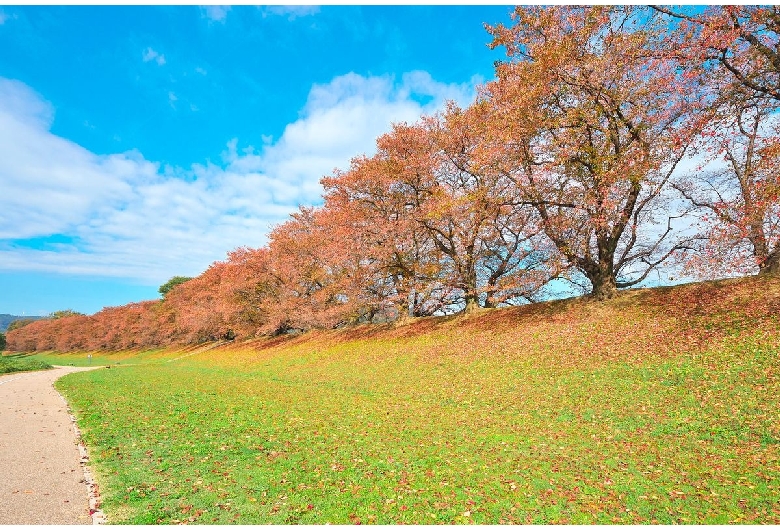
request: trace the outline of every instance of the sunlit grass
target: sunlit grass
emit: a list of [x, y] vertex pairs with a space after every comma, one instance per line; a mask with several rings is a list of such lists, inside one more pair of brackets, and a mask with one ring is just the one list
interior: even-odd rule
[[[111, 364], [112, 369], [73, 374], [57, 382], [75, 409], [98, 474], [108, 521], [118, 523], [463, 523], [780, 523], [780, 351], [774, 294], [758, 309], [728, 301], [721, 310], [697, 313], [687, 305], [675, 313], [671, 298], [663, 303], [632, 292], [607, 304], [561, 302], [540, 308], [486, 312], [465, 319], [429, 320], [398, 328], [346, 330], [282, 340], [276, 345], [181, 351], [155, 351], [129, 357], [94, 355], [92, 363]], [[86, 354], [45, 356], [75, 361]]]

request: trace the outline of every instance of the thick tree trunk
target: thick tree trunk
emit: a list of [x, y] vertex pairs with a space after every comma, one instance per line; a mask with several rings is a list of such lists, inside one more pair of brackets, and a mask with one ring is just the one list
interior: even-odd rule
[[464, 312], [467, 314], [473, 313], [479, 309], [479, 303], [477, 298], [474, 294], [466, 295], [465, 300], [466, 304]]
[[397, 314], [397, 318], [396, 318], [395, 322], [399, 324], [405, 323], [411, 319], [410, 310], [408, 303], [396, 303], [395, 306]]
[[750, 225], [751, 237], [750, 235], [749, 240], [753, 246], [753, 255], [758, 263], [759, 269], [758, 275], [777, 274], [780, 270], [780, 247], [776, 246], [774, 250], [770, 250], [769, 243], [763, 231], [763, 226], [758, 223]]
[[600, 274], [590, 278], [593, 288], [590, 296], [595, 299], [601, 301], [613, 298], [617, 292], [616, 280], [613, 275], [607, 274]]
[[777, 248], [774, 252], [770, 253], [767, 257], [759, 266], [759, 275], [780, 275], [780, 248]]
[[617, 281], [614, 270], [614, 250], [615, 244], [608, 240], [600, 240], [599, 245], [599, 257], [598, 261], [592, 261], [584, 263], [583, 271], [592, 284], [592, 291], [590, 296], [595, 299], [601, 301], [614, 297], [617, 292]]

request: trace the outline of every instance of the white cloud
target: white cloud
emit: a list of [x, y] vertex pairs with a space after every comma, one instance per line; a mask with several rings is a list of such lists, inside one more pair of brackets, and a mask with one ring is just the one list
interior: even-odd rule
[[200, 67], [196, 67], [195, 70], [195, 72], [200, 74], [204, 76], [207, 75], [207, 71], [204, 68]]
[[[412, 121], [443, 106], [444, 97], [454, 97], [464, 105], [474, 96], [474, 84], [450, 85], [439, 83], [423, 72], [405, 74], [398, 83], [391, 77], [363, 77], [352, 73], [338, 77], [327, 84], [314, 86], [298, 120], [287, 125], [279, 139], [263, 138], [264, 145], [240, 147], [237, 139], [228, 143], [221, 164], [193, 164], [190, 168], [163, 167], [134, 151], [103, 156], [94, 154], [74, 143], [49, 132], [53, 118], [52, 106], [23, 83], [0, 78], [0, 198], [0, 269], [108, 275], [158, 284], [175, 274], [196, 275], [236, 246], [264, 246], [269, 228], [281, 222], [300, 205], [321, 202], [319, 179], [337, 167], [346, 167], [353, 156], [373, 152], [375, 138], [389, 129], [391, 122]], [[24, 240], [64, 234], [68, 242], [38, 250]]]
[[201, 6], [201, 15], [203, 18], [207, 18], [213, 21], [220, 22], [224, 23], [227, 16], [228, 11], [230, 11], [230, 6], [220, 5], [210, 5], [208, 6]]
[[[56, 233], [82, 218], [87, 213], [104, 201], [119, 197], [130, 191], [128, 178], [105, 178], [106, 165], [116, 165], [111, 156], [101, 160], [79, 146], [47, 132], [53, 117], [52, 108], [27, 87], [19, 82], [0, 79], [0, 168], [0, 195], [3, 199], [3, 206], [0, 210], [0, 238], [36, 236], [45, 233]], [[121, 177], [127, 177], [122, 168], [116, 167]], [[143, 167], [134, 168], [141, 171]]]
[[[317, 181], [321, 176], [330, 174], [335, 167], [345, 167], [351, 158], [362, 153], [374, 153], [376, 137], [388, 131], [393, 122], [413, 122], [423, 114], [429, 114], [442, 107], [446, 98], [454, 99], [464, 106], [474, 98], [476, 81], [462, 85], [447, 85], [433, 81], [426, 72], [414, 72], [403, 76], [400, 84], [396, 84], [391, 76], [368, 78], [352, 73], [337, 77], [326, 85], [315, 85], [311, 90], [300, 119], [286, 127], [280, 139], [263, 150], [262, 156], [246, 156], [233, 163], [250, 166], [255, 163], [261, 163], [261, 168], [268, 173], [282, 175], [290, 181], [300, 183], [300, 190], [309, 203], [315, 201], [322, 191]], [[424, 105], [418, 101], [428, 99]]]
[[143, 51], [143, 61], [146, 62], [155, 61], [158, 65], [162, 66], [162, 65], [166, 64], [165, 56], [159, 53], [150, 47]]

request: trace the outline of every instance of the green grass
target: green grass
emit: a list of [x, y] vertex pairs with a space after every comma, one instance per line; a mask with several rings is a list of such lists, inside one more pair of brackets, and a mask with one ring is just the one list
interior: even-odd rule
[[[136, 358], [95, 354], [94, 363], [112, 362], [112, 369], [71, 374], [56, 383], [74, 407], [97, 474], [109, 522], [140, 524], [188, 522], [212, 524], [305, 523], [454, 523], [691, 524], [780, 523], [780, 345], [774, 301], [723, 319], [719, 312], [695, 314], [687, 305], [677, 314], [668, 305], [634, 293], [604, 305], [568, 301], [537, 308], [488, 312], [466, 319], [424, 320], [407, 327], [323, 333], [280, 341], [277, 345], [213, 350], [184, 357], [177, 351], [144, 352]], [[48, 355], [61, 365], [85, 355]]]
[[36, 353], [34, 357], [54, 365], [85, 367], [90, 366], [109, 366], [135, 365], [141, 363], [163, 362], [170, 358], [171, 351], [156, 349], [110, 352], [103, 351], [91, 352], [78, 352], [60, 353], [51, 351], [47, 352]]
[[14, 354], [12, 355], [0, 355], [0, 374], [4, 374], [16, 372], [20, 372], [44, 370], [52, 368], [52, 366], [44, 361], [37, 357], [32, 357], [22, 354]]

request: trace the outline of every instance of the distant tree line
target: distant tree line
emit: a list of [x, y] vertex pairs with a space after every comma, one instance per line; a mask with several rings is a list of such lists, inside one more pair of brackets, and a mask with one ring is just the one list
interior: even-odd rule
[[174, 277], [159, 289], [164, 299], [105, 309], [92, 316], [70, 315], [33, 323], [7, 334], [11, 350], [115, 349], [258, 336], [366, 322], [378, 322], [524, 303], [551, 296], [552, 286], [568, 281], [600, 301], [647, 279], [658, 267], [678, 268], [681, 274], [703, 276], [780, 273], [780, 205], [778, 113], [780, 102], [780, 14], [775, 6], [714, 6], [701, 10], [624, 6], [515, 8], [512, 25], [487, 26], [495, 47], [504, 47], [508, 59], [496, 64], [496, 79], [482, 87], [475, 102], [465, 109], [450, 102], [443, 111], [410, 124], [397, 124], [376, 140], [376, 154], [356, 156], [348, 167], [323, 178], [324, 206], [301, 209], [271, 232], [266, 248], [239, 248], [195, 278]]
[[[5, 332], [14, 322], [23, 321], [31, 322], [34, 320], [42, 318], [38, 316], [30, 317], [21, 316], [6, 314], [0, 314], [0, 331]], [[17, 326], [20, 324], [14, 324]]]

